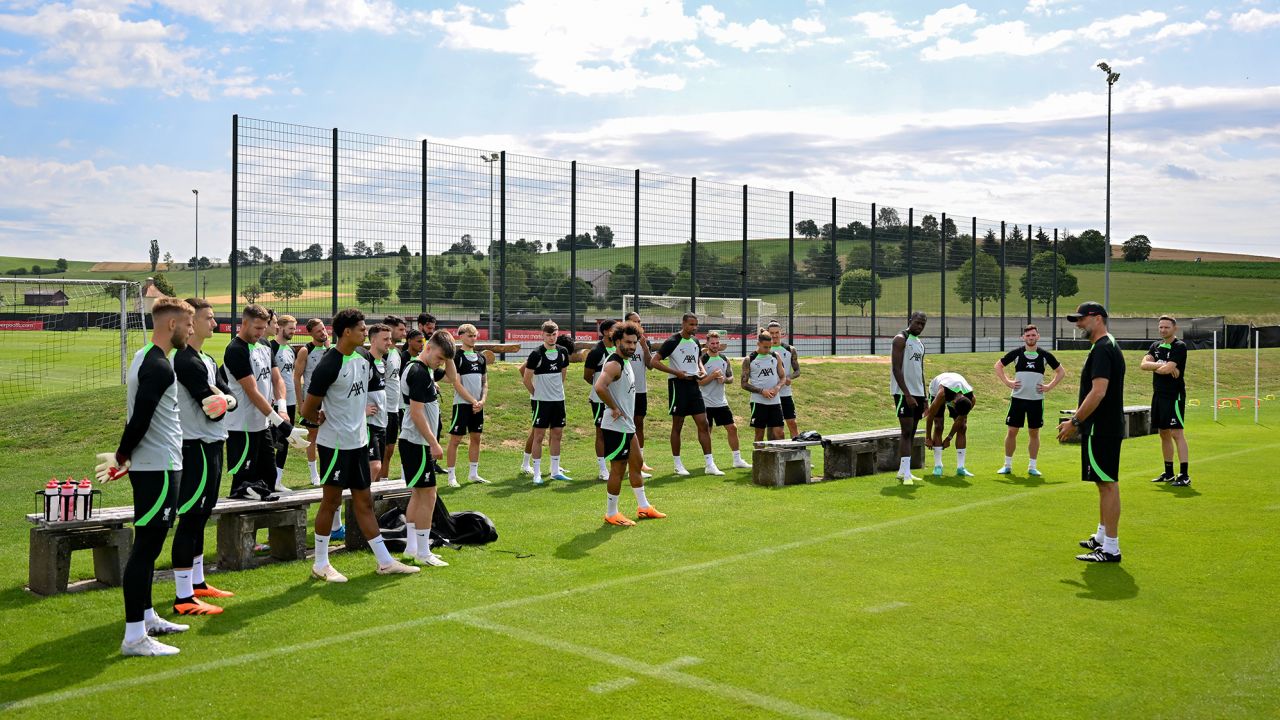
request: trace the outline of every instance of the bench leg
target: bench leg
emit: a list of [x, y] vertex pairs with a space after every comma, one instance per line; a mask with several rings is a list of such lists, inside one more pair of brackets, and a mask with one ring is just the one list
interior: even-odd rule
[[32, 527], [30, 531], [29, 560], [29, 588], [34, 592], [41, 595], [50, 595], [65, 592], [68, 585], [71, 553], [69, 539], [64, 536]]
[[875, 474], [876, 470], [876, 453], [874, 450], [857, 452], [856, 459], [855, 476], [866, 476]]
[[911, 468], [916, 469], [921, 469], [924, 465], [925, 452], [924, 447], [924, 440], [920, 437], [915, 437], [912, 445]]
[[287, 511], [292, 517], [283, 522], [277, 519], [278, 524], [268, 528], [268, 542], [270, 546], [270, 557], [279, 560], [298, 560], [306, 557], [307, 523], [307, 511], [303, 508]]
[[106, 546], [93, 548], [93, 556], [95, 579], [106, 586], [117, 587], [122, 585], [123, 572], [132, 543], [132, 530], [123, 527], [110, 530], [110, 538]]
[[784, 465], [784, 483], [788, 485], [810, 483], [812, 479], [811, 456], [808, 448], [804, 448], [785, 460]]
[[784, 464], [779, 453], [770, 451], [754, 450], [752, 460], [752, 479], [754, 484], [763, 486], [774, 487], [783, 485], [785, 480], [784, 471]]
[[856, 475], [857, 455], [852, 447], [836, 445], [831, 445], [824, 448], [824, 479], [848, 478]]
[[254, 550], [256, 529], [250, 519], [242, 515], [221, 515], [218, 520], [217, 537], [218, 564], [221, 569], [230, 570], [242, 570], [254, 566]]

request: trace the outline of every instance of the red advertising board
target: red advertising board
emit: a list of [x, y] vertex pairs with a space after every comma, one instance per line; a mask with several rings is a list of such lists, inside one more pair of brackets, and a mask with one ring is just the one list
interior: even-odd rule
[[44, 329], [44, 325], [43, 321], [33, 320], [34, 321], [16, 320], [0, 320], [0, 331], [39, 331]]

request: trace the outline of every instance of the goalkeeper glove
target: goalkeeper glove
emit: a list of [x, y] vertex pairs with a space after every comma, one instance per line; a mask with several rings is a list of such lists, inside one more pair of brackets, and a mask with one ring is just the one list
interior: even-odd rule
[[309, 444], [307, 429], [301, 428], [295, 428], [290, 432], [286, 438], [289, 445], [296, 449], [302, 450], [307, 448]]
[[207, 397], [201, 401], [202, 408], [207, 417], [211, 419], [217, 419], [226, 413], [228, 409], [228, 404], [225, 396], [219, 394], [215, 394]]
[[101, 483], [111, 482], [127, 474], [131, 464], [129, 459], [121, 460], [117, 454], [113, 452], [97, 454], [98, 463], [95, 469], [96, 478]]
[[227, 412], [232, 412], [238, 407], [238, 403], [234, 396], [229, 394], [223, 394], [222, 396], [226, 402], [226, 408]]

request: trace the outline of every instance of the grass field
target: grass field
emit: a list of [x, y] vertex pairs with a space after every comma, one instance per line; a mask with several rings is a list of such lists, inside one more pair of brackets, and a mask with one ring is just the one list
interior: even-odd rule
[[[536, 488], [515, 473], [528, 407], [510, 364], [495, 368], [482, 471], [494, 484], [441, 491], [452, 509], [479, 509], [494, 518], [501, 539], [488, 547], [445, 553], [451, 567], [395, 579], [376, 576], [368, 553], [333, 556], [352, 582], [341, 586], [315, 586], [303, 561], [210, 576], [213, 583], [237, 591], [220, 618], [195, 618], [176, 659], [119, 659], [122, 611], [119, 590], [89, 591], [42, 599], [25, 592], [27, 523], [33, 492], [48, 476], [89, 473], [93, 453], [115, 447], [123, 416], [119, 389], [95, 390], [57, 401], [0, 406], [0, 535], [11, 550], [0, 558], [0, 607], [8, 629], [0, 640], [0, 709], [18, 717], [126, 717], [187, 712], [248, 716], [316, 716], [355, 712], [376, 718], [423, 710], [456, 718], [559, 717], [949, 717], [1274, 717], [1280, 708], [1280, 616], [1267, 609], [1280, 572], [1270, 550], [1280, 494], [1265, 468], [1280, 447], [1280, 403], [1266, 401], [1260, 428], [1249, 411], [1227, 410], [1213, 423], [1205, 354], [1192, 354], [1188, 418], [1195, 484], [1183, 490], [1146, 483], [1160, 468], [1156, 437], [1128, 440], [1123, 455], [1122, 565], [1094, 566], [1075, 561], [1076, 542], [1095, 527], [1096, 492], [1078, 480], [1078, 448], [1047, 441], [1040, 458], [1045, 479], [1027, 478], [1021, 448], [1013, 477], [998, 477], [1005, 392], [991, 376], [992, 354], [931, 357], [928, 371], [963, 371], [978, 390], [968, 464], [978, 477], [930, 479], [917, 488], [900, 488], [889, 474], [773, 490], [751, 486], [747, 470], [721, 477], [671, 477], [664, 418], [650, 422], [649, 457], [660, 472], [649, 483], [650, 500], [671, 517], [624, 530], [602, 525], [603, 487], [592, 480], [591, 435], [575, 426], [564, 456], [577, 481]], [[804, 427], [826, 432], [890, 426], [883, 363], [807, 362], [796, 395]], [[1220, 358], [1223, 396], [1252, 394], [1252, 353], [1228, 351]], [[1069, 378], [1047, 403], [1051, 410], [1072, 406], [1082, 353], [1064, 352]], [[1280, 393], [1280, 350], [1263, 353], [1263, 392]], [[1128, 402], [1146, 402], [1149, 384], [1129, 352]], [[587, 416], [578, 366], [572, 367], [571, 423], [581, 425]], [[127, 486], [106, 487], [108, 504], [127, 502]], [[305, 483], [305, 468], [294, 453], [287, 477]], [[172, 585], [162, 578], [154, 591], [163, 612]], [[92, 576], [89, 560], [77, 557], [72, 579]], [[686, 432], [687, 464], [696, 468], [697, 445]], [[715, 433], [716, 453], [728, 465], [723, 433]]]
[[[1113, 262], [1111, 279], [1114, 316], [1153, 317], [1167, 312], [1180, 316], [1224, 315], [1232, 322], [1248, 322], [1263, 325], [1280, 321], [1280, 262], [1195, 262], [1164, 260], [1141, 263]], [[772, 291], [785, 288], [787, 240], [760, 239], [750, 241], [751, 249], [779, 274], [765, 278], [751, 278], [750, 295], [785, 307], [787, 293]], [[340, 297], [353, 299], [358, 276], [384, 268], [393, 274], [388, 281], [394, 292], [396, 256], [340, 260]], [[942, 294], [939, 273], [917, 273], [914, 278], [913, 308], [933, 313], [940, 311]], [[1103, 296], [1104, 276], [1100, 264], [1071, 267], [1079, 280], [1080, 293], [1060, 300], [1060, 307]], [[632, 247], [578, 251], [577, 266], [581, 269], [607, 269], [634, 260]], [[883, 292], [878, 304], [879, 313], [901, 315], [907, 313], [906, 277], [882, 279]], [[207, 295], [219, 306], [230, 304], [230, 268], [223, 267], [201, 271], [201, 286], [207, 281]], [[265, 299], [280, 309], [314, 313], [329, 311], [328, 287], [311, 289], [288, 304]], [[59, 277], [101, 279], [120, 277], [142, 281], [150, 272], [90, 272], [91, 263], [75, 261], [66, 274], [41, 276], [42, 281], [55, 282]], [[828, 315], [831, 289], [824, 287], [798, 291], [796, 298], [801, 314]], [[641, 263], [653, 261], [676, 269], [680, 254], [680, 245], [650, 245], [641, 247]], [[1008, 275], [1010, 291], [1005, 301], [1013, 317], [1025, 312], [1025, 299], [1017, 292], [1024, 268], [1010, 267]], [[184, 297], [195, 291], [195, 274], [183, 268], [165, 274], [178, 293]], [[328, 260], [290, 264], [307, 282], [332, 269]], [[702, 242], [706, 251], [727, 259], [740, 256], [741, 242]], [[969, 308], [954, 291], [954, 271], [946, 278], [948, 314], [965, 314]], [[549, 252], [538, 257], [539, 265], [569, 271], [569, 252]], [[53, 260], [0, 257], [0, 272], [11, 266], [52, 265]], [[262, 267], [242, 268], [240, 287], [256, 282]], [[795, 252], [798, 263], [816, 241], [797, 239]], [[417, 305], [405, 306], [393, 302], [379, 308], [387, 312], [417, 311]], [[432, 310], [441, 314], [453, 308], [448, 304], [433, 300]], [[985, 315], [998, 316], [999, 302], [986, 303]], [[840, 313], [857, 313], [856, 307], [840, 306]], [[841, 242], [841, 258], [853, 243]]]

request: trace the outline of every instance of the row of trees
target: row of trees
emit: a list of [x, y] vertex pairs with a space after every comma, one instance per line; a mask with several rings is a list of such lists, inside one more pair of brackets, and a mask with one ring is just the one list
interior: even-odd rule
[[66, 258], [58, 258], [53, 267], [48, 267], [37, 264], [33, 264], [29, 269], [26, 267], [17, 267], [7, 270], [4, 274], [15, 277], [30, 275], [38, 275], [62, 273], [68, 271], [68, 264]]

